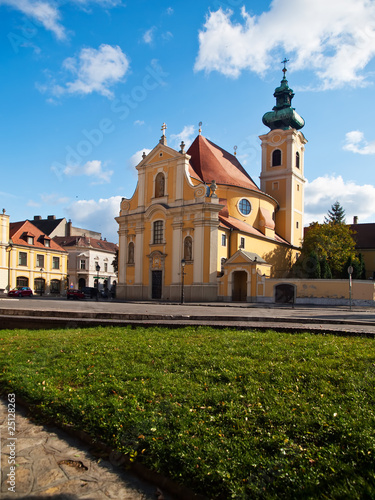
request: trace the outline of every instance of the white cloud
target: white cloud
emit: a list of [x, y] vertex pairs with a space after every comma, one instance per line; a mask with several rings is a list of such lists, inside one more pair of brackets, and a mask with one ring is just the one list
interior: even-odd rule
[[156, 27], [154, 26], [148, 30], [144, 33], [143, 38], [144, 43], [148, 44], [152, 44], [154, 38], [154, 34], [156, 29]]
[[47, 194], [41, 194], [40, 197], [43, 204], [56, 205], [68, 203], [69, 199], [68, 197], [63, 197], [55, 193], [51, 193]]
[[129, 67], [129, 63], [128, 59], [119, 46], [113, 46], [102, 44], [98, 49], [90, 48], [86, 48], [82, 49], [78, 57], [71, 57], [64, 60], [63, 65], [63, 69], [73, 74], [76, 79], [63, 85], [52, 83], [51, 85], [39, 86], [39, 90], [44, 91], [50, 91], [56, 96], [60, 96], [64, 94], [89, 94], [96, 92], [109, 98], [113, 98], [113, 93], [109, 88], [117, 83], [122, 81]]
[[174, 11], [175, 10], [171, 7], [169, 7], [166, 9], [166, 13], [169, 15], [173, 15]]
[[69, 165], [65, 167], [63, 173], [68, 176], [78, 176], [85, 175], [97, 179], [91, 183], [93, 184], [98, 184], [109, 183], [111, 179], [113, 172], [112, 170], [107, 171], [103, 170], [103, 166], [101, 161], [97, 160], [87, 161], [83, 166], [77, 165]]
[[351, 223], [354, 216], [358, 216], [361, 223], [367, 220], [374, 220], [375, 214], [375, 187], [369, 184], [359, 185], [352, 181], [344, 181], [341, 176], [327, 175], [318, 178], [306, 184], [305, 193], [305, 217], [304, 224], [306, 225], [314, 221], [322, 223], [328, 211], [337, 200], [345, 210], [347, 223]]
[[270, 9], [258, 16], [248, 14], [243, 6], [241, 13], [243, 22], [232, 21], [233, 11], [220, 9], [207, 15], [204, 27], [199, 34], [199, 50], [194, 70], [217, 71], [229, 77], [237, 78], [243, 70], [250, 70], [262, 76], [270, 69], [276, 58], [281, 58], [287, 53], [291, 60], [290, 68], [295, 70], [312, 69], [321, 81], [321, 89], [336, 88], [345, 84], [356, 85], [364, 85], [366, 75], [362, 73], [368, 63], [375, 56], [375, 2], [366, 0], [294, 0], [273, 0], [270, 5]]
[[176, 148], [180, 146], [182, 140], [185, 144], [186, 149], [188, 149], [194, 138], [195, 132], [195, 127], [192, 125], [186, 125], [188, 126], [184, 126], [183, 130], [178, 134], [172, 134], [170, 135], [170, 139], [172, 146]]
[[134, 125], [142, 126], [146, 123], [142, 120], [135, 120], [134, 123]]
[[52, 31], [59, 40], [62, 40], [66, 38], [66, 32], [64, 27], [60, 23], [61, 15], [55, 3], [45, 0], [0, 0], [0, 5], [6, 5], [18, 10], [35, 21], [42, 24], [45, 29]]
[[118, 244], [118, 223], [113, 219], [119, 215], [120, 205], [122, 197], [120, 196], [114, 196], [107, 199], [91, 200], [80, 200], [73, 203], [65, 209], [68, 217], [74, 220], [74, 224], [89, 228], [102, 233], [103, 237], [107, 238], [107, 240]]
[[[56, 37], [60, 40], [66, 39], [67, 35], [65, 27], [61, 23], [61, 15], [57, 1], [51, 0], [0, 0], [0, 5], [6, 5], [15, 9], [21, 12], [35, 22], [42, 24], [44, 28], [54, 33]], [[81, 7], [85, 7], [91, 3], [94, 3], [107, 8], [118, 6], [122, 4], [122, 0], [71, 0], [71, 3], [75, 4]]]
[[34, 201], [34, 200], [30, 200], [27, 202], [27, 206], [32, 207], [40, 207], [41, 205], [42, 204]]
[[149, 154], [151, 150], [146, 148], [145, 148], [138, 151], [129, 158], [128, 162], [128, 166], [130, 169], [134, 169], [142, 160], [142, 156], [144, 152], [147, 156]]
[[375, 154], [375, 141], [367, 142], [364, 136], [363, 132], [357, 130], [353, 131], [347, 133], [345, 137], [345, 143], [342, 149], [364, 155], [368, 155]]

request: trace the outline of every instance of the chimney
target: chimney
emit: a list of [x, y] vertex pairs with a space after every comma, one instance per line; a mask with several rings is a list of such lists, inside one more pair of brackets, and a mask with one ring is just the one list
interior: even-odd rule
[[70, 219], [69, 218], [69, 222], [66, 225], [66, 232], [65, 236], [72, 236], [72, 223]]
[[47, 219], [50, 220], [56, 220], [56, 216], [54, 215], [48, 215]]
[[42, 220], [42, 217], [39, 215], [35, 215], [34, 218], [35, 221]]
[[353, 224], [358, 224], [358, 216], [354, 216], [353, 219]]

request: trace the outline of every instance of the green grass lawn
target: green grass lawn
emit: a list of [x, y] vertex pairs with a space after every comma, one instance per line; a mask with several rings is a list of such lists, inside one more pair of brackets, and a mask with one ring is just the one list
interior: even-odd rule
[[84, 430], [115, 448], [129, 454], [146, 465], [211, 498], [229, 499], [262, 498], [331, 498], [352, 499], [375, 498], [375, 344], [373, 339], [319, 335], [209, 329], [205, 327], [173, 329], [155, 328], [113, 328], [36, 331], [16, 330], [0, 332], [0, 385], [3, 393], [12, 392], [38, 405], [46, 415]]

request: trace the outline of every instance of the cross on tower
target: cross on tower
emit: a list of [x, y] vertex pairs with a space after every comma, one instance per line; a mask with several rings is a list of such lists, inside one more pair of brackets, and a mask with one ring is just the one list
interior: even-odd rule
[[165, 131], [167, 127], [165, 123], [163, 123], [161, 128], [163, 136], [165, 136]]
[[284, 74], [284, 78], [285, 78], [285, 74], [287, 71], [286, 67], [286, 63], [290, 61], [289, 60], [285, 58], [284, 59], [284, 60], [280, 62], [283, 64], [284, 64], [284, 68], [282, 70]]

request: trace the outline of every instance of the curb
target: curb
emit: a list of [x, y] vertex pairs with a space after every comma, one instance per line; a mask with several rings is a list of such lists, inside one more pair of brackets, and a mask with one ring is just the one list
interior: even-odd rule
[[[76, 439], [90, 446], [100, 448], [108, 458], [111, 464], [117, 467], [123, 467], [134, 474], [141, 480], [146, 481], [163, 490], [174, 497], [179, 500], [209, 500], [209, 497], [195, 493], [190, 489], [159, 473], [147, 468], [143, 464], [131, 461], [129, 455], [114, 450], [103, 442], [94, 438], [84, 431], [78, 430], [71, 425], [65, 424], [46, 418], [42, 410], [38, 409], [38, 403], [30, 403], [18, 395], [17, 403], [27, 411], [31, 415], [40, 417], [42, 425], [57, 427]], [[3, 394], [0, 395], [3, 399]]]

